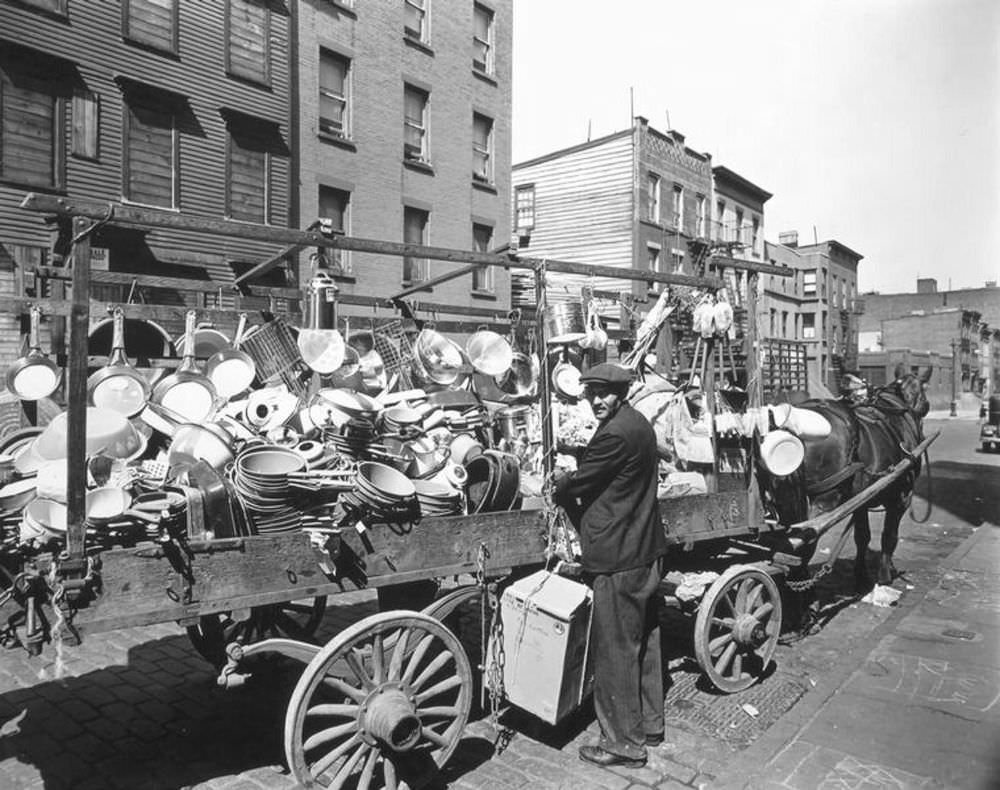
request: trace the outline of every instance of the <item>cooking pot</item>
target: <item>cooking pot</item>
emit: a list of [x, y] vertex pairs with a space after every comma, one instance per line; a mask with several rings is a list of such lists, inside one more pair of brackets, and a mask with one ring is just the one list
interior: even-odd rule
[[130, 509], [132, 504], [132, 496], [124, 490], [116, 486], [105, 486], [89, 490], [85, 496], [85, 520], [91, 524], [98, 525], [104, 525], [123, 518], [129, 518], [154, 523], [159, 522], [159, 517], [148, 512]]
[[0, 511], [9, 513], [22, 509], [26, 504], [36, 497], [36, 481], [32, 476], [13, 481], [0, 488]]
[[466, 353], [473, 368], [482, 373], [495, 377], [501, 376], [510, 369], [513, 359], [513, 351], [509, 343], [504, 337], [497, 333], [482, 327], [470, 336], [465, 347]]
[[425, 327], [418, 335], [414, 344], [414, 368], [418, 377], [438, 385], [447, 386], [455, 384], [461, 374], [464, 360], [460, 347], [455, 343], [434, 330]]
[[578, 301], [571, 301], [562, 303], [547, 305], [543, 310], [542, 317], [546, 340], [547, 344], [568, 344], [575, 343], [587, 336], [582, 303]]
[[159, 382], [153, 390], [152, 400], [167, 407], [178, 414], [187, 421], [197, 423], [206, 420], [214, 410], [217, 393], [210, 379], [200, 372], [195, 361], [194, 350], [194, 335], [196, 314], [193, 310], [187, 312], [184, 346], [187, 350], [180, 365], [176, 371]]
[[231, 342], [227, 335], [210, 324], [203, 323], [194, 327], [189, 338], [187, 328], [184, 334], [177, 338], [175, 344], [178, 352], [185, 356], [189, 354], [196, 359], [208, 359], [218, 352], [231, 347]]
[[201, 459], [217, 470], [221, 471], [234, 460], [234, 438], [223, 426], [213, 421], [199, 424], [188, 423], [180, 425], [175, 429], [168, 453], [168, 462], [171, 475], [175, 475], [187, 469]]
[[61, 369], [46, 356], [40, 347], [38, 331], [41, 311], [33, 305], [29, 312], [29, 346], [27, 354], [14, 362], [8, 370], [6, 378], [7, 389], [22, 401], [36, 401], [49, 396], [57, 389], [61, 376]]
[[536, 395], [539, 372], [539, 363], [537, 357], [519, 352], [514, 352], [509, 370], [502, 377], [494, 379], [503, 392], [520, 397], [528, 397]]
[[91, 404], [97, 407], [110, 409], [130, 418], [142, 411], [151, 394], [151, 386], [148, 379], [141, 373], [130, 365], [125, 352], [124, 323], [124, 314], [121, 308], [115, 308], [113, 315], [113, 335], [111, 352], [107, 365], [90, 376], [88, 380], [88, 398]]
[[307, 289], [305, 327], [299, 330], [296, 341], [303, 361], [314, 371], [323, 375], [330, 375], [341, 367], [345, 358], [345, 342], [336, 328], [336, 300], [337, 286], [329, 276], [321, 272], [311, 280]]
[[766, 469], [776, 476], [786, 476], [792, 474], [802, 463], [804, 459], [804, 447], [800, 439], [790, 432], [779, 429], [766, 434], [760, 444], [760, 457]]
[[513, 455], [493, 450], [488, 450], [472, 459], [465, 465], [467, 475], [465, 486], [468, 498], [469, 511], [473, 513], [506, 511], [514, 509], [520, 500], [520, 470], [517, 458]]
[[[86, 411], [86, 430], [85, 449], [87, 455], [94, 455], [99, 452], [113, 458], [131, 460], [142, 454], [146, 447], [146, 438], [120, 413], [104, 408], [88, 407]], [[41, 460], [55, 460], [67, 457], [68, 412], [61, 412], [54, 417], [33, 442], [32, 449]]]
[[551, 375], [552, 386], [556, 395], [564, 400], [574, 403], [583, 395], [584, 388], [580, 380], [580, 370], [570, 362], [563, 359], [553, 369]]
[[247, 318], [246, 314], [240, 314], [233, 340], [232, 347], [219, 350], [206, 361], [205, 374], [212, 383], [219, 397], [228, 400], [248, 389], [254, 380], [256, 373], [256, 365], [251, 357], [238, 348], [245, 332]]

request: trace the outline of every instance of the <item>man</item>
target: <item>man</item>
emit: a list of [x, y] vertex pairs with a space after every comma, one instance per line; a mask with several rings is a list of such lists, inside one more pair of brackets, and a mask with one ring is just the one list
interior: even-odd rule
[[594, 609], [590, 644], [594, 662], [594, 704], [602, 735], [598, 744], [580, 747], [580, 758], [603, 766], [641, 767], [647, 761], [646, 747], [663, 741], [663, 682], [659, 635], [658, 586], [662, 576], [661, 559], [667, 548], [657, 503], [658, 461], [655, 433], [648, 421], [625, 401], [632, 375], [629, 369], [603, 362], [581, 375], [586, 397], [599, 424], [574, 473], [555, 473], [555, 500], [578, 514], [583, 568], [592, 579]]

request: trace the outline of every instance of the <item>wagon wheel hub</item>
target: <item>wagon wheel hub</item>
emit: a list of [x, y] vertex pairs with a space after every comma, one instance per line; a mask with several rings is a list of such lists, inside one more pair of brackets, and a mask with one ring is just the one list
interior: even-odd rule
[[748, 646], [755, 649], [764, 644], [768, 638], [766, 630], [761, 622], [751, 614], [741, 614], [735, 621], [733, 632], [734, 640], [742, 646]]
[[405, 686], [397, 682], [385, 682], [372, 691], [361, 705], [358, 716], [358, 725], [361, 736], [369, 744], [374, 745], [380, 741], [396, 752], [404, 752], [413, 748], [421, 738], [421, 722], [416, 713], [414, 694]]

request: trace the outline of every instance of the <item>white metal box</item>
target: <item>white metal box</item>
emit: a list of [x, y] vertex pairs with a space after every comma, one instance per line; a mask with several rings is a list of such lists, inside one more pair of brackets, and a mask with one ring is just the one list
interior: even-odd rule
[[509, 701], [552, 725], [576, 709], [592, 690], [592, 673], [588, 662], [592, 599], [592, 592], [586, 585], [541, 570], [509, 586], [502, 595], [500, 606], [502, 655], [491, 644], [487, 662], [502, 664], [503, 692]]

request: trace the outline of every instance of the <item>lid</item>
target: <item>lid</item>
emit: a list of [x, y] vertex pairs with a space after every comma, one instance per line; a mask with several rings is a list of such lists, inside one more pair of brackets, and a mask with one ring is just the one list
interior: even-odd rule
[[503, 595], [517, 601], [531, 608], [540, 610], [564, 620], [569, 620], [578, 609], [589, 602], [591, 598], [591, 591], [586, 585], [570, 580], [547, 571], [541, 570], [510, 585]]

